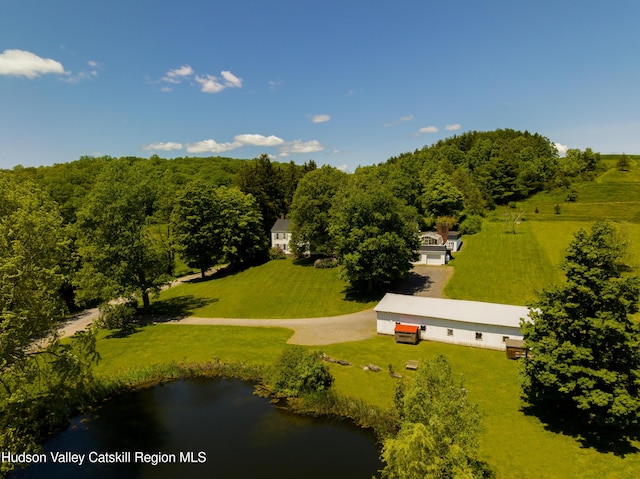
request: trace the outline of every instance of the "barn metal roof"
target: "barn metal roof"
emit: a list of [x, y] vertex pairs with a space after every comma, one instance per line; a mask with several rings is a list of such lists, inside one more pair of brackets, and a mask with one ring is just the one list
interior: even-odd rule
[[373, 309], [378, 312], [383, 312], [437, 318], [471, 323], [515, 327], [520, 327], [520, 318], [528, 318], [529, 312], [528, 307], [483, 302], [414, 296], [391, 293], [387, 293], [383, 298]]

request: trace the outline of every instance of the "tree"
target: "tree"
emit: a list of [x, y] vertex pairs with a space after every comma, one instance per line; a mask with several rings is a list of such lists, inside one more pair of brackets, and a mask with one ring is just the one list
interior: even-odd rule
[[435, 218], [446, 216], [457, 216], [464, 207], [464, 198], [461, 192], [452, 184], [444, 173], [438, 172], [426, 182], [425, 191], [422, 198], [425, 212]]
[[631, 163], [627, 155], [623, 153], [618, 160], [616, 164], [616, 168], [617, 167], [619, 171], [628, 171], [631, 165]]
[[141, 297], [146, 310], [150, 304], [149, 296], [167, 282], [169, 255], [152, 236], [147, 224], [148, 218], [153, 214], [155, 195], [154, 187], [144, 162], [138, 161], [118, 160], [108, 164], [101, 173], [82, 208], [78, 212], [78, 243], [83, 265], [77, 280], [80, 299], [112, 299], [122, 297]]
[[[56, 333], [57, 327], [65, 318], [67, 312], [60, 291], [70, 273], [70, 240], [57, 205], [32, 183], [27, 181], [16, 182], [0, 172], [0, 451], [35, 451], [43, 435], [60, 426], [68, 417], [92, 380], [91, 365], [96, 358], [95, 337], [92, 333], [81, 333], [62, 345]], [[0, 474], [13, 466], [3, 462], [0, 466]]]
[[283, 189], [284, 180], [282, 170], [273, 164], [272, 164], [268, 155], [263, 154], [252, 162], [246, 162], [239, 171], [236, 181], [238, 186], [244, 193], [251, 194], [255, 198], [262, 216], [262, 226], [263, 236], [267, 239], [274, 222], [281, 213], [286, 213], [285, 191]]
[[414, 209], [405, 205], [379, 183], [375, 182], [361, 181], [357, 173], [350, 180], [350, 184], [337, 197], [331, 212], [330, 236], [335, 245], [336, 256], [342, 267], [343, 275], [352, 285], [362, 282], [367, 283], [367, 289], [372, 290], [375, 283], [386, 283], [403, 277], [412, 268], [411, 261], [415, 260], [419, 244], [417, 221], [417, 215]]
[[215, 188], [199, 180], [188, 184], [176, 197], [174, 207], [171, 214], [171, 227], [172, 241], [178, 252], [182, 255], [188, 266], [199, 268], [203, 279], [207, 270], [222, 260], [222, 243], [220, 233], [217, 229], [218, 219], [218, 206], [215, 201]]
[[34, 340], [45, 338], [65, 316], [66, 308], [59, 291], [66, 280], [68, 271], [63, 270], [70, 252], [68, 236], [56, 204], [30, 182], [16, 183], [6, 175], [0, 173], [0, 371], [24, 360]]
[[438, 356], [422, 365], [408, 384], [400, 383], [397, 388], [395, 398], [396, 413], [400, 419], [400, 431], [396, 437], [384, 440], [382, 457], [386, 464], [382, 476], [389, 479], [447, 478], [474, 478], [485, 477], [486, 471], [484, 465], [477, 460], [478, 438], [481, 429], [480, 416], [477, 406], [469, 403], [462, 382], [454, 378], [450, 365], [446, 357]]
[[330, 212], [334, 197], [337, 193], [346, 183], [348, 178], [347, 174], [331, 166], [325, 165], [320, 168], [307, 173], [300, 181], [293, 197], [289, 218], [292, 222], [292, 243], [297, 254], [302, 254], [308, 251], [328, 256], [333, 254], [333, 247], [329, 233]]
[[234, 264], [251, 263], [267, 250], [261, 231], [261, 218], [253, 195], [246, 195], [237, 188], [220, 187], [214, 188], [203, 182], [192, 182], [177, 196], [171, 218], [173, 241], [189, 266], [199, 268], [203, 279], [207, 269], [217, 264], [225, 262]]
[[222, 186], [215, 191], [215, 199], [218, 205], [219, 225], [221, 236], [223, 261], [233, 264], [251, 264], [266, 256], [267, 244], [260, 230], [262, 219], [256, 200], [252, 195], [244, 193], [237, 188], [231, 188]]
[[606, 222], [596, 222], [589, 233], [583, 230], [578, 231], [568, 248], [562, 268], [566, 275], [566, 282], [560, 286], [547, 288], [538, 296], [531, 313], [532, 322], [524, 322], [522, 328], [526, 344], [531, 352], [524, 364], [523, 396], [532, 405], [551, 411], [559, 417], [567, 417], [585, 423], [590, 430], [609, 429], [625, 435], [637, 429], [640, 413], [640, 325], [629, 316], [637, 312], [640, 283], [637, 277], [622, 274], [624, 267], [621, 262], [626, 250], [626, 245], [612, 225]]

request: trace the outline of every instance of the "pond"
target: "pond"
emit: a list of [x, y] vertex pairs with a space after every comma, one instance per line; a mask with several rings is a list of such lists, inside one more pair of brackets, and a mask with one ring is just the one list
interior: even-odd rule
[[75, 418], [67, 429], [57, 434], [44, 444], [44, 461], [11, 474], [10, 478], [114, 478], [122, 479], [145, 478], [280, 478], [371, 478], [382, 466], [374, 434], [346, 423], [298, 416], [277, 408], [267, 399], [254, 395], [252, 386], [236, 380], [190, 380], [172, 382], [116, 397], [95, 411]]

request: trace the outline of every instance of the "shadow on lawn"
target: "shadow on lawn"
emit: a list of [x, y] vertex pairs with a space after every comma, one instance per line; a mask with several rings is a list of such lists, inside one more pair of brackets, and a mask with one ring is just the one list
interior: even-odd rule
[[601, 453], [612, 453], [617, 456], [622, 457], [640, 452], [638, 448], [631, 442], [640, 440], [640, 431], [629, 435], [624, 435], [619, 432], [602, 428], [596, 428], [588, 424], [575, 419], [570, 413], [559, 411], [554, 411], [547, 408], [528, 405], [522, 408], [522, 412], [528, 416], [534, 416], [539, 419], [545, 429], [554, 433], [572, 437], [584, 448], [594, 449]]
[[165, 322], [190, 316], [195, 310], [219, 301], [217, 298], [200, 298], [190, 295], [186, 295], [153, 302], [150, 307], [149, 313], [142, 315], [139, 322], [145, 324]]
[[375, 301], [379, 301], [384, 295], [386, 291], [373, 289], [372, 291], [367, 291], [365, 285], [356, 285], [355, 287], [351, 286], [344, 289], [342, 292], [346, 301], [356, 302], [361, 303], [367, 303]]

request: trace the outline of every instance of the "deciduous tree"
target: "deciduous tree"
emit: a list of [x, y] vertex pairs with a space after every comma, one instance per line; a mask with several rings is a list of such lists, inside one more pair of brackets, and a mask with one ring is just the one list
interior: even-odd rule
[[80, 298], [93, 299], [96, 295], [106, 300], [121, 297], [141, 297], [145, 308], [149, 307], [149, 296], [167, 282], [169, 255], [152, 236], [146, 222], [154, 211], [155, 190], [144, 162], [120, 160], [111, 162], [105, 167], [78, 214], [78, 242], [83, 265], [77, 280]]
[[480, 416], [477, 406], [469, 403], [462, 382], [454, 377], [448, 360], [443, 356], [437, 356], [434, 360], [425, 361], [408, 384], [400, 383], [397, 389], [395, 399], [396, 411], [400, 420], [400, 430], [397, 436], [384, 440], [382, 457], [386, 464], [382, 474], [384, 478], [395, 479], [443, 478], [485, 478], [486, 468], [477, 458], [479, 433], [481, 429]]
[[329, 233], [330, 213], [334, 197], [346, 183], [348, 178], [347, 174], [333, 167], [326, 165], [306, 174], [300, 181], [294, 195], [289, 217], [292, 222], [292, 243], [297, 254], [302, 254], [308, 251], [325, 255], [333, 255], [333, 247]]
[[412, 267], [411, 262], [415, 259], [419, 243], [416, 211], [399, 200], [381, 184], [376, 182], [361, 182], [357, 174], [351, 180], [349, 185], [337, 197], [331, 212], [330, 234], [335, 246], [336, 255], [342, 267], [344, 277], [353, 284], [366, 283], [368, 291], [373, 289], [374, 284], [389, 282], [403, 277]]

